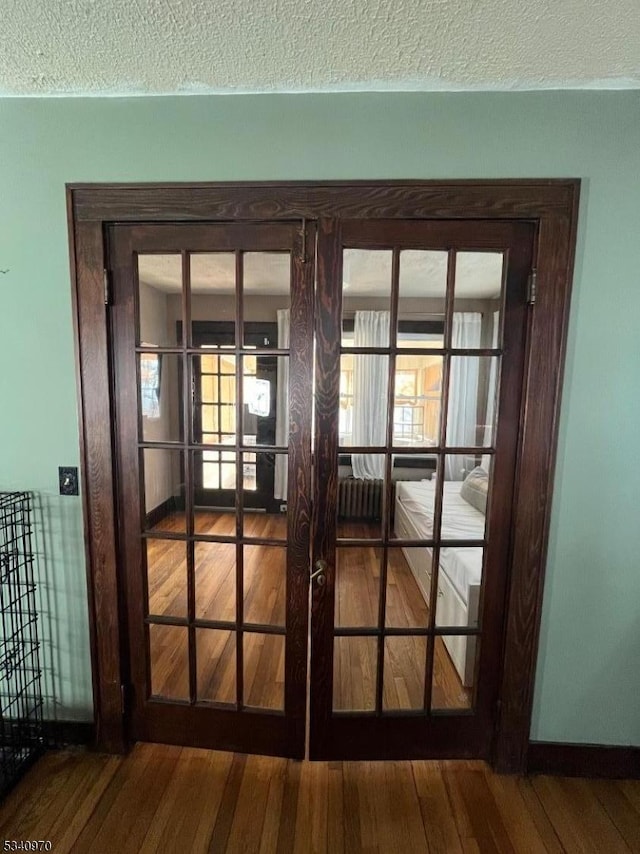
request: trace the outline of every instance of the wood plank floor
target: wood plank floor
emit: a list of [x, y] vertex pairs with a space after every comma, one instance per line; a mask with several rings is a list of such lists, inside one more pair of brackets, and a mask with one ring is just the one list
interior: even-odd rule
[[[381, 549], [366, 547], [339, 547], [336, 577], [335, 625], [342, 627], [375, 627], [378, 623], [381, 565]], [[283, 627], [285, 623], [286, 589], [286, 548], [282, 546], [244, 546], [244, 622]], [[211, 620], [234, 622], [236, 611], [236, 544], [197, 542], [194, 553], [196, 617]], [[371, 637], [336, 637], [334, 661], [334, 710], [370, 710], [374, 708], [378, 641]], [[421, 709], [423, 703], [426, 654], [425, 637], [387, 637], [384, 652], [383, 706], [386, 710]], [[284, 701], [284, 636], [253, 633], [243, 634], [245, 705], [282, 710]], [[150, 614], [187, 617], [186, 544], [180, 540], [148, 539], [147, 548]], [[234, 703], [236, 695], [235, 632], [221, 629], [198, 629], [196, 641], [198, 699]], [[157, 624], [150, 629], [152, 693], [174, 699], [189, 699], [187, 629]], [[428, 608], [400, 548], [389, 550], [386, 625], [407, 629], [427, 626]], [[472, 692], [464, 687], [440, 637], [435, 646], [432, 706], [439, 709], [470, 708]], [[246, 513], [245, 524], [253, 536], [269, 538], [286, 537], [285, 515]], [[232, 533], [234, 514], [200, 511], [196, 515], [199, 530], [209, 533]], [[155, 530], [184, 531], [184, 515], [175, 513], [162, 520]], [[343, 523], [343, 534], [355, 537], [372, 536], [371, 526], [360, 523]]]
[[481, 762], [307, 762], [138, 743], [127, 757], [111, 757], [80, 751], [49, 753], [38, 762], [0, 806], [0, 837], [5, 840], [51, 840], [53, 852], [130, 853], [142, 852], [213, 852], [217, 854], [322, 854], [424, 854], [428, 852], [559, 852], [599, 854], [640, 851], [640, 781], [608, 781], [541, 777], [525, 778], [496, 776]]

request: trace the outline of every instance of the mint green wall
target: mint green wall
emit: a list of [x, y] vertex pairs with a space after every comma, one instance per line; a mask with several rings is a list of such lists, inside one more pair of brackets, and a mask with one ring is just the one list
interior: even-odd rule
[[44, 621], [48, 642], [45, 654], [54, 674], [47, 682], [62, 715], [85, 717], [91, 708], [80, 501], [56, 497], [56, 466], [79, 461], [64, 188], [66, 181], [140, 181], [248, 179], [582, 177], [583, 185], [578, 248], [532, 737], [547, 740], [640, 744], [640, 467], [635, 459], [640, 416], [640, 93], [551, 92], [530, 94], [383, 94], [156, 98], [127, 100], [0, 100], [0, 270], [0, 337], [0, 488], [35, 489], [42, 504], [39, 542], [46, 547]]

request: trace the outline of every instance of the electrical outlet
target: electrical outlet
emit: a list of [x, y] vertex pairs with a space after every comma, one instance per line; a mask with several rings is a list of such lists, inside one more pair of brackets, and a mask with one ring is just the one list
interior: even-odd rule
[[286, 513], [287, 511], [287, 504], [280, 504], [280, 512], [282, 513]]
[[77, 467], [59, 467], [59, 495], [73, 495], [77, 496], [79, 494], [78, 481], [78, 471]]

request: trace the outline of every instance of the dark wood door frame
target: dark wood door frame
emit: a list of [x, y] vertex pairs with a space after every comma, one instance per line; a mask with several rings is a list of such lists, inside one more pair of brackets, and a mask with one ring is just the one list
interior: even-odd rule
[[557, 440], [558, 421], [575, 247], [580, 182], [576, 179], [536, 180], [237, 183], [120, 185], [68, 184], [67, 195], [78, 389], [84, 517], [97, 745], [104, 750], [118, 753], [127, 749], [123, 679], [126, 642], [121, 612], [115, 496], [110, 368], [105, 297], [106, 224], [116, 222], [178, 222], [346, 219], [350, 218], [483, 219], [516, 219], [536, 222], [538, 238], [536, 256], [537, 284], [535, 303], [530, 309], [518, 462], [518, 484], [515, 498], [508, 599], [500, 694], [500, 710], [492, 761], [497, 770], [514, 772], [526, 769]]

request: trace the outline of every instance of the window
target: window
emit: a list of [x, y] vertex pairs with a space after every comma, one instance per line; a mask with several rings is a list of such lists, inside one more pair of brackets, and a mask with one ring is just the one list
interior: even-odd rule
[[[429, 349], [443, 347], [442, 322], [400, 321], [397, 337], [398, 352], [396, 359], [393, 429], [393, 441], [395, 445], [437, 445], [440, 414], [442, 370], [442, 357], [428, 354]], [[353, 444], [353, 386], [355, 361], [358, 357], [344, 352], [341, 358], [339, 424], [339, 445], [346, 446]], [[342, 346], [353, 345], [353, 321], [345, 320], [343, 324]], [[402, 353], [402, 348], [414, 348], [426, 351], [424, 355], [406, 355]]]

